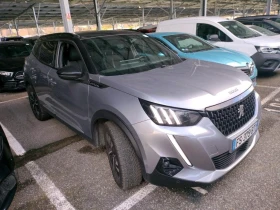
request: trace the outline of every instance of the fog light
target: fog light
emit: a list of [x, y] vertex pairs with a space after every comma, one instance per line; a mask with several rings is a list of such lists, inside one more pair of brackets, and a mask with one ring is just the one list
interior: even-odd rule
[[163, 174], [171, 177], [175, 175], [183, 169], [183, 167], [179, 160], [175, 158], [173, 158], [161, 157], [159, 161], [156, 168], [159, 172]]

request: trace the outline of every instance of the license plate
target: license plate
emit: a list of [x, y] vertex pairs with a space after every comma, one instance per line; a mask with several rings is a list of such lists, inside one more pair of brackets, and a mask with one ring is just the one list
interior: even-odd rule
[[232, 145], [232, 151], [236, 150], [238, 148], [244, 143], [257, 131], [258, 127], [258, 122], [257, 122], [253, 125], [242, 134], [235, 139], [233, 140]]

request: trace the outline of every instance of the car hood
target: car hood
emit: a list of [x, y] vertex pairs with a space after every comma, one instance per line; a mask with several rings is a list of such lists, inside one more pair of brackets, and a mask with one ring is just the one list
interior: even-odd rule
[[203, 110], [208, 107], [224, 102], [239, 95], [252, 86], [251, 81], [247, 75], [232, 67], [220, 64], [197, 60], [189, 59], [181, 63], [175, 65], [162, 68], [158, 68], [148, 71], [139, 73], [115, 76], [101, 76], [100, 82], [113, 88], [142, 99], [155, 103], [173, 107], [196, 110]]
[[0, 59], [0, 71], [8, 71], [13, 72], [21, 70], [23, 70], [25, 59], [25, 57], [18, 57], [16, 58], [10, 58], [4, 59]]
[[186, 54], [190, 54], [193, 58], [195, 58], [207, 61], [220, 63], [222, 64], [229, 65], [235, 67], [242, 67], [247, 66], [247, 63], [251, 63], [252, 61], [250, 57], [238, 52], [231, 50], [230, 50], [223, 48], [216, 48], [211, 50], [198, 52], [190, 53], [185, 53], [187, 58], [188, 55]]
[[251, 38], [243, 39], [245, 43], [249, 43], [254, 45], [255, 46], [262, 46], [275, 47], [279, 47], [280, 45], [280, 39], [278, 37], [268, 36], [259, 36], [261, 37], [257, 37]]

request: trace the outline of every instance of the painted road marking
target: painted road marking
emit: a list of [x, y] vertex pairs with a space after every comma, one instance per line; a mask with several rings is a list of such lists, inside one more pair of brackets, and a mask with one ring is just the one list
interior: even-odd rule
[[[40, 187], [45, 193], [48, 198], [52, 204], [54, 206], [59, 210], [75, 210], [75, 208], [69, 203], [65, 197], [46, 174], [39, 167], [34, 161], [28, 162], [25, 166]], [[5, 133], [7, 137], [7, 139], [11, 147], [17, 156], [19, 156], [25, 154], [26, 152], [21, 145], [15, 138], [1, 122], [1, 124]]]
[[261, 105], [267, 104], [266, 103], [274, 97], [279, 93], [280, 93], [280, 88], [278, 88], [272, 92], [266, 97], [263, 99], [262, 98]]
[[280, 87], [267, 86], [261, 85], [260, 85], [255, 86], [258, 87], [265, 88], [269, 88], [276, 89]]
[[192, 187], [193, 190], [195, 190], [203, 195], [209, 194], [208, 193], [208, 191], [200, 187]]
[[8, 140], [9, 144], [17, 156], [23, 156], [26, 152], [22, 146], [21, 145], [9, 131], [2, 123], [0, 123], [3, 129], [4, 133], [5, 133]]
[[157, 187], [157, 186], [150, 184], [149, 184], [142, 188], [133, 195], [127, 199], [118, 206], [113, 209], [114, 210], [129, 210], [131, 208], [144, 198], [149, 194], [154, 191]]
[[18, 98], [5, 101], [1, 102], [0, 103], [1, 104], [7, 103], [10, 102], [19, 100], [27, 98], [29, 96], [26, 96]]

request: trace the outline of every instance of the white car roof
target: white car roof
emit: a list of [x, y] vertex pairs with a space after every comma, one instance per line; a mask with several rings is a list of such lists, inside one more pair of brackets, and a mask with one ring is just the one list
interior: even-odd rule
[[207, 17], [201, 16], [196, 16], [198, 17], [193, 17], [181, 18], [169, 20], [163, 21], [161, 21], [166, 23], [169, 22], [182, 22], [191, 21], [191, 20], [195, 22], [196, 21], [200, 20], [207, 21], [215, 22], [217, 23], [223, 21], [229, 21], [228, 19], [216, 16], [205, 16]]

